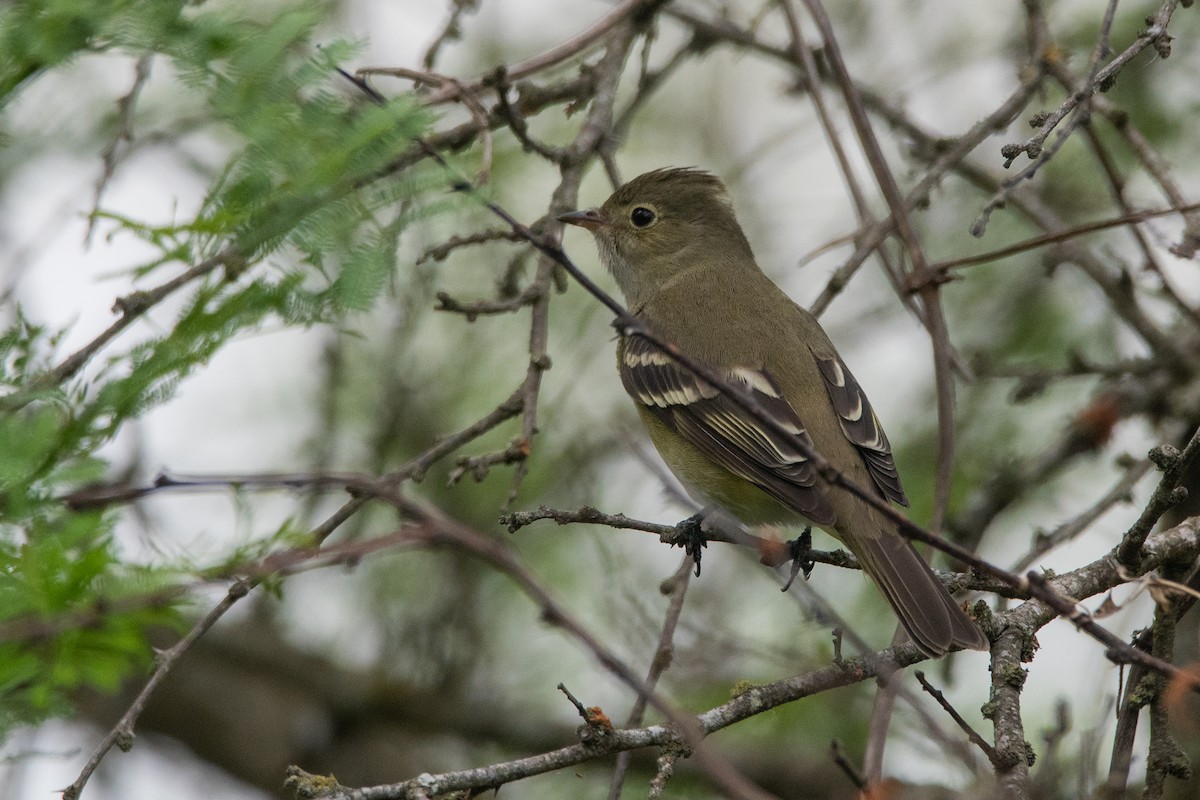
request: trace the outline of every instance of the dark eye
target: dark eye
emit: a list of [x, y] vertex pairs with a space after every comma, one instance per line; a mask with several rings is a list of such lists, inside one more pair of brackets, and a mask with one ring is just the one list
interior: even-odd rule
[[643, 228], [651, 224], [656, 218], [656, 213], [648, 208], [639, 206], [633, 209], [630, 216], [630, 220], [635, 227]]

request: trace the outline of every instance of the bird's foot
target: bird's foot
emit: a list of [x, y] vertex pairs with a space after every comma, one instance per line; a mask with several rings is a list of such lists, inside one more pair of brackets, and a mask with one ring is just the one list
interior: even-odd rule
[[803, 571], [805, 580], [808, 580], [815, 563], [811, 555], [812, 547], [811, 527], [806, 526], [804, 530], [797, 538], [787, 542], [787, 550], [792, 564], [789, 577], [781, 590], [786, 592], [790, 587], [799, 573]]
[[686, 554], [692, 558], [695, 566], [695, 576], [699, 577], [701, 573], [701, 567], [702, 549], [707, 547], [707, 539], [702, 530], [702, 524], [706, 515], [703, 511], [682, 521], [675, 526], [676, 537], [673, 544], [684, 548]]

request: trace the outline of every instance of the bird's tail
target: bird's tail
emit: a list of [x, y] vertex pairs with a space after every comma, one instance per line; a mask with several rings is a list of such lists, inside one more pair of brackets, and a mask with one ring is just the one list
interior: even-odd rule
[[951, 596], [908, 540], [895, 533], [885, 531], [875, 537], [857, 537], [855, 553], [865, 570], [880, 588], [913, 641], [927, 654], [937, 657], [956, 647], [967, 649], [988, 650], [988, 641]]

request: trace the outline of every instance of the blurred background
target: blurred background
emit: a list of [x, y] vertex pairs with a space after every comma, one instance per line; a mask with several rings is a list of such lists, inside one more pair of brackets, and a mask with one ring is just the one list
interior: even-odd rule
[[[693, 513], [651, 452], [614, 370], [611, 314], [576, 285], [556, 283], [528, 246], [500, 239], [437, 251], [437, 247], [500, 225], [426, 157], [395, 167], [413, 139], [363, 145], [334, 127], [372, 103], [329, 68], [401, 67], [469, 81], [566, 43], [615, 7], [595, 0], [194, 3], [151, 12], [147, 4], [16, 3], [0, 13], [8, 57], [0, 137], [0, 249], [6, 390], [32, 404], [6, 414], [5, 492], [29, 491], [25, 506], [5, 501], [6, 620], [46, 619], [36, 636], [5, 627], [0, 796], [38, 799], [66, 787], [151, 673], [151, 648], [169, 646], [222, 597], [244, 566], [301, 541], [349, 499], [337, 487], [264, 490], [221, 475], [388, 473], [494, 411], [529, 378], [532, 305], [469, 317], [447, 305], [511, 300], [530, 285], [550, 289], [536, 420], [516, 415], [425, 466], [402, 490], [511, 547], [550, 592], [639, 673], [649, 667], [669, 600], [659, 586], [679, 569], [683, 554], [644, 532], [540, 521], [509, 534], [499, 515], [538, 507], [595, 508], [670, 525]], [[183, 656], [144, 709], [131, 753], [111, 752], [86, 787], [87, 798], [276, 797], [289, 763], [357, 787], [494, 763], [573, 744], [579, 718], [556, 684], [623, 723], [633, 694], [491, 565], [452, 549], [393, 547], [344, 564], [272, 578], [237, 604]], [[958, 362], [954, 488], [943, 530], [1001, 566], [1071, 571], [1105, 555], [1137, 516], [1158, 481], [1143, 465], [1148, 448], [1190, 434], [1200, 414], [1195, 368], [1200, 272], [1184, 250], [1186, 218], [1173, 213], [954, 271], [941, 293]], [[623, 180], [660, 166], [701, 166], [724, 179], [762, 267], [801, 305], [822, 304], [822, 321], [884, 421], [917, 523], [931, 522], [938, 441], [931, 339], [873, 255], [838, 294], [826, 288], [865, 230], [796, 64], [780, 3], [669, 2], [640, 20], [621, 69], [609, 138], [581, 161], [578, 193], [561, 168], [502, 124], [445, 149], [454, 165], [519, 220], [533, 225], [561, 202], [597, 206], [613, 189], [601, 156]], [[962, 258], [1082, 223], [1181, 203], [1164, 193], [1162, 173], [1188, 202], [1195, 202], [1200, 22], [1191, 8], [1173, 14], [1171, 58], [1142, 49], [1099, 100], [1126, 122], [1117, 124], [1098, 107], [974, 237], [971, 230], [1001, 182], [1031, 164], [1023, 155], [1006, 171], [1000, 147], [1032, 136], [1029, 118], [1068, 97], [1054, 70], [1085, 78], [1104, 23], [1100, 4], [830, 3], [833, 26], [898, 181], [907, 191], [961, 135], [1042, 74], [1029, 96], [934, 184], [913, 215], [931, 262]], [[689, 586], [662, 695], [694, 713], [724, 702], [737, 682], [766, 683], [826, 665], [834, 655], [827, 603], [874, 649], [888, 645], [895, 623], [878, 593], [857, 574], [823, 565], [787, 594], [753, 552], [713, 543]], [[1120, 674], [1099, 645], [1060, 619], [1042, 630], [1022, 697], [1039, 796], [1089, 796], [1107, 774]], [[852, 797], [856, 789], [828, 755], [831, 740], [861, 760], [876, 687], [871, 681], [795, 702], [722, 731], [709, 740], [757, 784], [783, 797]], [[925, 719], [962, 738], [928, 696], [898, 703], [884, 768], [922, 798], [985, 791], [989, 769], [982, 757], [949, 758]], [[153, 305], [81, 369], [50, 387], [37, 380], [120, 318], [113, 301], [160, 285], [240, 238], [272, 201], [323, 198], [251, 248], [244, 278], [227, 264]], [[405, 107], [391, 123], [438, 140], [494, 109], [495, 91], [419, 111], [409, 99], [447, 87], [376, 74], [370, 84]], [[990, 739], [988, 654], [970, 652], [925, 667], [971, 724]], [[523, 797], [608, 797], [613, 759], [601, 759], [504, 788]], [[528, 140], [552, 150], [572, 146], [595, 100], [583, 90], [528, 113]], [[146, 487], [161, 473], [211, 482], [189, 491], [153, 491], [78, 515], [59, 499], [83, 485]], [[614, 45], [598, 36], [593, 45], [519, 83], [522, 98], [594, 74]], [[833, 82], [823, 95], [875, 220], [887, 215]], [[123, 625], [125, 640], [55, 645], [64, 630], [113, 629], [84, 615], [150, 596]], [[1151, 621], [1151, 598], [1123, 585], [1104, 624], [1124, 639]], [[355, 513], [329, 541], [366, 542], [396, 529], [397, 513], [378, 503]], [[1135, 41], [1155, 3], [1120, 3], [1101, 65]], [[286, 121], [255, 95], [225, 91], [223, 81], [332, 110]], [[718, 797], [699, 769], [682, 761], [666, 796]], [[611, 292], [587, 234], [565, 232], [565, 251]], [[333, 183], [342, 147], [346, 174], [372, 176], [365, 197], [312, 191]], [[656, 753], [636, 751], [623, 797], [644, 796]], [[103, 563], [70, 593], [64, 578], [102, 538]], [[83, 515], [91, 528], [57, 552], [61, 566], [39, 551]], [[1078, 532], [1058, 548], [1033, 550], [1038, 537], [1077, 521]], [[1182, 663], [1199, 645], [1188, 616], [1176, 635]], [[487, 456], [507, 451], [536, 422], [526, 459]], [[305, 63], [281, 83], [237, 81]], [[112, 399], [162, 360], [132, 400]], [[61, 599], [32, 606], [39, 587], [60, 587]], [[1168, 783], [1171, 797], [1194, 796], [1196, 781]], [[1179, 742], [1200, 753], [1195, 726], [1182, 725]], [[814, 24], [797, 10], [809, 45], [820, 44]], [[1130, 779], [1143, 780], [1145, 746]]]

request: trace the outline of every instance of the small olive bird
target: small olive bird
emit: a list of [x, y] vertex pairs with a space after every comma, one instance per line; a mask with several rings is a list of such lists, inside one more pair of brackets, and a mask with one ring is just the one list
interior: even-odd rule
[[796, 523], [820, 526], [846, 544], [882, 591], [915, 644], [934, 657], [956, 648], [986, 649], [988, 643], [892, 521], [858, 496], [824, 484], [797, 444], [803, 441], [859, 486], [875, 490], [881, 498], [907, 505], [887, 437], [863, 392], [813, 315], [797, 305], [759, 269], [721, 180], [697, 169], [675, 168], [648, 172], [621, 186], [601, 207], [564, 214], [557, 219], [592, 232], [602, 261], [616, 279], [631, 313], [680, 351], [744, 387], [789, 436], [780, 436], [643, 337], [623, 336], [617, 348], [618, 371], [658, 452], [691, 494], [703, 503], [719, 505], [747, 524]]

